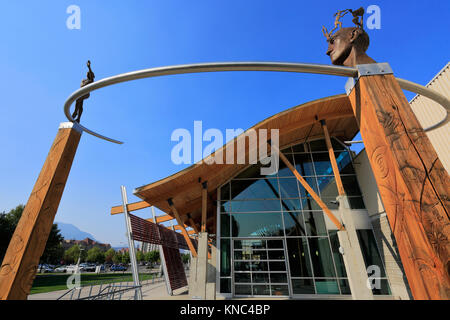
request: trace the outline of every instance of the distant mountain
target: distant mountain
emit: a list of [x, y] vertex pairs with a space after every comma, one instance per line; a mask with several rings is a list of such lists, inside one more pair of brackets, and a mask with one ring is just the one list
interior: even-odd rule
[[74, 225], [60, 222], [54, 222], [58, 225], [58, 229], [61, 231], [61, 235], [67, 240], [82, 240], [86, 238], [89, 238], [95, 241], [97, 241], [94, 237], [94, 236], [89, 233], [85, 232], [81, 230], [75, 226]]

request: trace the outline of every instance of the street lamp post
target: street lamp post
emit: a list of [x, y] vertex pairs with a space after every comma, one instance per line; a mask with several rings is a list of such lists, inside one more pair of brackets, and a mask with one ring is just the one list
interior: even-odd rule
[[79, 271], [79, 266], [81, 258], [82, 252], [82, 251], [86, 250], [80, 246], [80, 251], [76, 267], [75, 272], [76, 273], [80, 272]]

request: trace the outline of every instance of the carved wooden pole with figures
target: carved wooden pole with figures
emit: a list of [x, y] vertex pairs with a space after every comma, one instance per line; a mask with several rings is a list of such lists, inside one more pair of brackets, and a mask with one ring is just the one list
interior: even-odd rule
[[[83, 101], [90, 96], [86, 95], [76, 101], [77, 122], [67, 122], [61, 123], [58, 132], [36, 182], [8, 247], [0, 269], [0, 300], [25, 300], [30, 292], [37, 270], [40, 258], [43, 254], [70, 171], [83, 130], [77, 123], [80, 119]], [[88, 60], [88, 79], [83, 80], [81, 87], [93, 81], [93, 74]]]
[[[333, 64], [356, 67], [359, 73], [359, 77], [349, 79], [346, 88], [355, 115], [360, 127], [361, 134], [386, 212], [391, 227], [395, 238], [411, 291], [415, 299], [450, 299], [450, 278], [449, 274], [450, 264], [450, 242], [449, 201], [450, 181], [449, 176], [438, 157], [426, 134], [418, 121], [391, 70], [387, 63], [377, 63], [365, 53], [369, 44], [369, 38], [362, 25], [354, 21], [357, 26], [352, 28], [341, 28], [334, 35], [323, 29], [328, 41], [328, 53]], [[363, 14], [355, 11], [354, 18]]]

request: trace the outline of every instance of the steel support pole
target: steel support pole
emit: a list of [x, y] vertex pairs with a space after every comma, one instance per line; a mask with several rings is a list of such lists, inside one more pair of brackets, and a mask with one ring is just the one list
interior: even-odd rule
[[[161, 264], [165, 281], [166, 285], [166, 288], [169, 295], [172, 296], [173, 293], [170, 285], [170, 281], [169, 281], [167, 268], [164, 254], [163, 250], [162, 245], [159, 245], [158, 250], [159, 248], [160, 258]], [[152, 214], [153, 219], [156, 225], [157, 224], [158, 225], [155, 212], [153, 205], [151, 208]], [[160, 237], [159, 229], [158, 227], [158, 233]]]
[[132, 271], [134, 286], [136, 287], [135, 292], [135, 300], [142, 300], [142, 293], [141, 291], [137, 263], [134, 242], [132, 235], [131, 223], [127, 207], [128, 203], [127, 197], [126, 190], [125, 186], [121, 186], [121, 190], [123, 206], [124, 213], [125, 219], [129, 249], [129, 254], [131, 263]]

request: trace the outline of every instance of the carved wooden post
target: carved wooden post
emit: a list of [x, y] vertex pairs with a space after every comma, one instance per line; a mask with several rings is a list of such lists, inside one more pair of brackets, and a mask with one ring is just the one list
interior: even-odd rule
[[427, 136], [420, 125], [394, 76], [385, 69], [390, 69], [388, 64], [357, 65], [360, 75], [349, 96], [376, 180], [381, 197], [394, 235], [409, 284], [415, 299], [450, 299], [449, 257], [450, 247], [449, 239], [450, 235], [449, 208], [450, 180]]
[[55, 139], [37, 180], [6, 252], [0, 271], [0, 300], [13, 300], [26, 299], [31, 289], [36, 273], [40, 258], [43, 253], [63, 192], [80, 139], [82, 131], [76, 123], [67, 122], [61, 124]]

